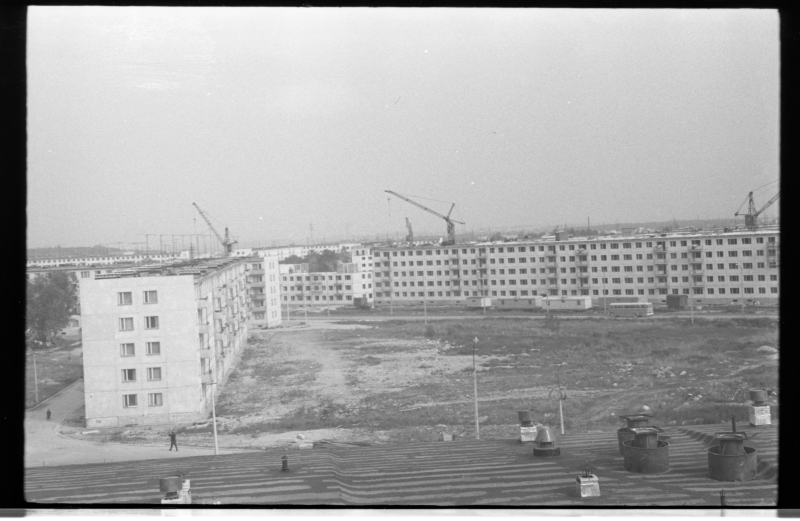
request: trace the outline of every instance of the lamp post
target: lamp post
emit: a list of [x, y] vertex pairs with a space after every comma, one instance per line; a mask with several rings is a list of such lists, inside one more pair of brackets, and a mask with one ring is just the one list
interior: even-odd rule
[[213, 373], [212, 374], [212, 379], [210, 383], [211, 387], [212, 414], [213, 427], [214, 443], [215, 456], [219, 454], [218, 446], [217, 429], [215, 409], [215, 405], [214, 386], [218, 382], [214, 382]]
[[36, 361], [35, 352], [32, 348], [31, 350], [33, 361], [34, 383], [35, 399], [35, 403], [39, 403], [38, 396], [38, 380], [37, 376]]
[[475, 355], [476, 347], [478, 342], [478, 338], [476, 336], [473, 341], [473, 370], [474, 392], [475, 419], [476, 431], [476, 439], [480, 439], [479, 428], [478, 404], [477, 385], [477, 375], [476, 368]]

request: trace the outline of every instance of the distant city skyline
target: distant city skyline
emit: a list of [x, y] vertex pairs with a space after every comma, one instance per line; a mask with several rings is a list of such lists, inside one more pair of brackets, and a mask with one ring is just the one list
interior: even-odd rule
[[[311, 222], [314, 239], [377, 235], [404, 236], [407, 216], [418, 234], [444, 233], [443, 221], [383, 192], [394, 189], [444, 213], [456, 202], [453, 218], [466, 222], [466, 230], [586, 223], [635, 222], [731, 218], [750, 190], [760, 208], [779, 189], [779, 18], [775, 10], [475, 9], [378, 9], [31, 7], [28, 19], [28, 247], [76, 246], [139, 241], [146, 234], [211, 234], [191, 203], [207, 211], [222, 234], [226, 225], [241, 243], [308, 242]], [[780, 200], [763, 215], [777, 215]]]

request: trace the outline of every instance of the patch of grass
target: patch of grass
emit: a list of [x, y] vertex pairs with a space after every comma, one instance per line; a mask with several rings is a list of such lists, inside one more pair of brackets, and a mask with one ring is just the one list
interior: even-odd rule
[[[83, 377], [83, 361], [81, 356], [73, 356], [69, 353], [73, 348], [69, 347], [63, 340], [57, 338], [58, 348], [54, 350], [43, 349], [36, 351], [36, 374], [38, 382], [38, 393], [39, 403], [51, 397]], [[33, 356], [26, 352], [26, 377], [25, 384], [26, 392], [25, 407], [33, 407], [36, 403], [36, 397], [33, 366]]]
[[379, 365], [382, 361], [378, 358], [373, 356], [367, 356], [356, 360], [361, 364], [371, 366]]
[[431, 325], [427, 325], [425, 328], [424, 332], [424, 336], [427, 338], [431, 339], [435, 337], [436, 337], [437, 333], [435, 328]]

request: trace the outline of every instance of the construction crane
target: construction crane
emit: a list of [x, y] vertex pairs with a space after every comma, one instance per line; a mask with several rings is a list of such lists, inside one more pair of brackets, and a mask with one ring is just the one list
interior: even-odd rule
[[406, 217], [405, 219], [408, 232], [406, 239], [407, 242], [412, 243], [414, 240], [413, 236], [413, 232], [411, 224], [408, 218]]
[[[779, 192], [768, 201], [761, 209], [757, 210], [755, 204], [753, 197], [753, 193], [752, 190], [735, 214], [735, 216], [744, 215], [745, 221], [745, 226], [748, 228], [753, 229], [757, 228], [757, 217], [762, 213], [779, 198], [780, 192]], [[747, 212], [742, 214], [741, 210], [746, 204], [748, 207]]]
[[196, 203], [192, 203], [200, 214], [201, 216], [206, 222], [214, 234], [222, 245], [226, 254], [230, 255], [232, 253], [234, 245], [238, 244], [236, 240], [231, 240], [229, 235], [229, 231], [227, 227], [225, 229], [225, 234], [224, 238], [219, 234], [212, 224], [207, 215]]
[[445, 220], [447, 227], [447, 240], [443, 242], [443, 245], [455, 244], [456, 240], [455, 233], [455, 223], [464, 224], [463, 222], [453, 220], [449, 217], [455, 207], [455, 203], [453, 203], [447, 215], [445, 216], [410, 199], [393, 191], [386, 190], [386, 192], [404, 200], [432, 214]]

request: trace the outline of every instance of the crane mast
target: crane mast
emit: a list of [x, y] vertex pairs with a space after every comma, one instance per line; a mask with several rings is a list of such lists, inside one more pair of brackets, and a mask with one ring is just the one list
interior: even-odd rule
[[447, 240], [442, 244], [455, 244], [456, 240], [455, 233], [455, 223], [464, 224], [463, 222], [453, 220], [449, 217], [455, 207], [455, 203], [452, 204], [446, 216], [439, 213], [427, 207], [393, 191], [387, 190], [384, 192], [391, 194], [412, 204], [444, 220], [445, 220], [447, 228]]
[[226, 254], [231, 254], [233, 250], [233, 246], [238, 242], [230, 239], [229, 231], [227, 227], [225, 227], [225, 234], [224, 239], [220, 234], [214, 227], [210, 221], [207, 215], [196, 203], [192, 203], [195, 207], [201, 216], [222, 245]]
[[[745, 219], [745, 226], [748, 228], [753, 229], [757, 228], [757, 217], [762, 213], [779, 198], [780, 192], [779, 192], [774, 196], [763, 206], [757, 211], [753, 196], [752, 190], [735, 214], [735, 216], [744, 215]], [[741, 210], [746, 204], [748, 207], [747, 213], [742, 214]]]
[[405, 219], [408, 232], [406, 239], [407, 242], [411, 243], [414, 241], [413, 236], [413, 232], [411, 224], [408, 218], [406, 217]]

